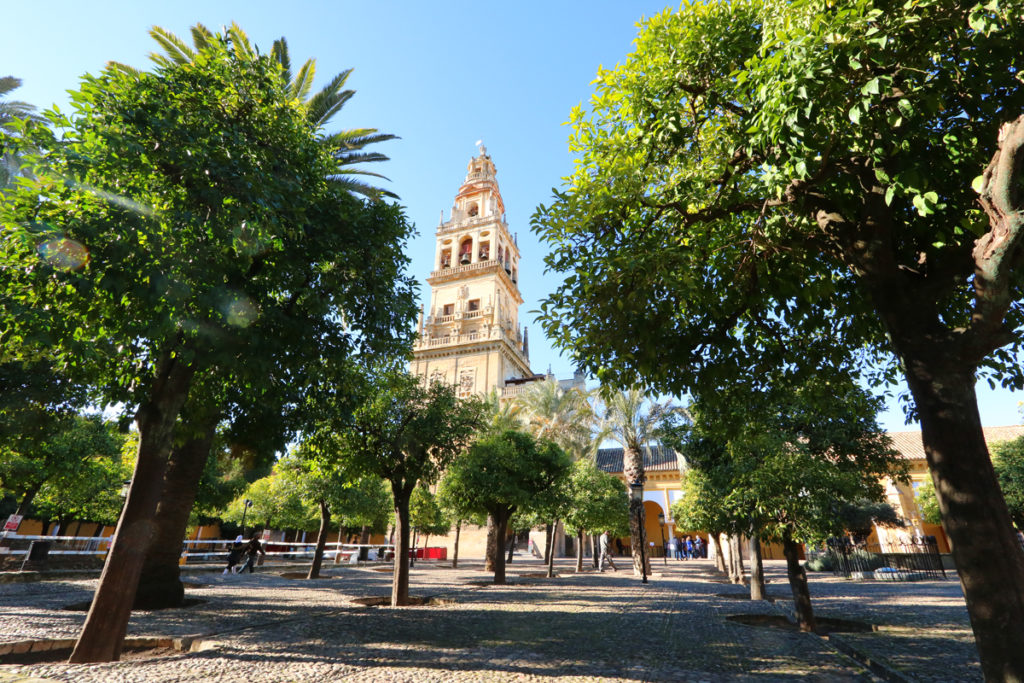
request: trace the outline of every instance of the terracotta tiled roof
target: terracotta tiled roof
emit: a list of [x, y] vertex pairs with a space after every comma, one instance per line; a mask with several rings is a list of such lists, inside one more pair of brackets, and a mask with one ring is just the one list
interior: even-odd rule
[[[905, 458], [911, 460], [924, 460], [925, 456], [920, 430], [913, 431], [888, 432], [888, 436], [892, 439], [894, 447]], [[986, 443], [990, 446], [995, 443], [1011, 440], [1024, 435], [1024, 425], [1009, 425], [1011, 426], [983, 427]]]
[[[644, 454], [644, 469], [649, 472], [664, 471], [673, 471], [678, 468], [675, 453], [671, 448], [651, 445], [649, 453]], [[600, 470], [614, 474], [623, 473], [623, 448], [605, 448], [598, 451], [596, 461], [597, 466]]]

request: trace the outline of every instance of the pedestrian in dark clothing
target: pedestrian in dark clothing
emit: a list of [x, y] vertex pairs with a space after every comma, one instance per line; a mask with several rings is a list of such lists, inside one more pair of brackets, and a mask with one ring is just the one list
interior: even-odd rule
[[242, 542], [243, 538], [240, 534], [232, 544], [229, 550], [227, 558], [227, 566], [223, 572], [225, 574], [235, 573], [235, 569], [240, 561], [245, 550], [245, 546]]
[[685, 552], [687, 559], [694, 559], [694, 546], [692, 538], [688, 537], [687, 536]]
[[257, 555], [261, 554], [265, 556], [266, 554], [257, 536], [253, 536], [245, 547], [245, 552], [248, 556], [245, 564], [239, 572], [243, 574], [247, 568], [250, 573], [254, 573], [254, 566], [257, 559]]

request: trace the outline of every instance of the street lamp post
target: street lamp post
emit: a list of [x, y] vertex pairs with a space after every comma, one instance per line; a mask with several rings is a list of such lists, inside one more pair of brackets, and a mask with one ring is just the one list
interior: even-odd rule
[[648, 569], [645, 551], [646, 540], [645, 536], [643, 508], [643, 481], [635, 481], [630, 483], [633, 499], [640, 502], [635, 510], [640, 537], [640, 554], [642, 583], [646, 584], [648, 581], [647, 577]]
[[249, 508], [252, 507], [253, 503], [250, 499], [245, 499], [243, 506], [243, 513], [241, 523], [241, 535], [245, 538], [245, 525], [246, 515]]
[[663, 513], [659, 513], [658, 518], [661, 534], [664, 564], [667, 566], [667, 551], [665, 543], [665, 517]]

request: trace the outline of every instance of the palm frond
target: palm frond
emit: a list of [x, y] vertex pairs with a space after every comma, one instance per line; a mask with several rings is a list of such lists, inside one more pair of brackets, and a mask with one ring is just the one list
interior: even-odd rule
[[123, 63], [115, 61], [107, 61], [107, 68], [124, 74], [133, 76], [137, 78], [143, 73], [141, 70]]
[[[166, 54], [164, 57], [177, 64], [186, 64], [192, 61], [195, 56], [195, 52], [181, 39], [169, 31], [158, 26], [153, 26], [149, 32], [151, 36], [165, 50]], [[168, 65], [153, 57], [155, 53], [150, 55], [151, 59], [162, 66]]]
[[356, 175], [361, 176], [368, 176], [380, 178], [390, 182], [390, 178], [379, 173], [358, 169], [343, 167], [339, 167], [335, 172], [328, 177], [336, 177]]
[[372, 186], [354, 179], [349, 174], [342, 174], [331, 176], [328, 180], [337, 186], [346, 191], [373, 199], [378, 199], [382, 197], [387, 197], [393, 199], [400, 199], [398, 195], [390, 191]]
[[370, 163], [375, 162], [388, 161], [389, 157], [381, 153], [373, 152], [357, 152], [339, 151], [335, 153], [335, 158], [340, 165], [347, 166], [362, 163]]
[[5, 95], [22, 86], [22, 80], [19, 78], [11, 76], [0, 77], [0, 95]]
[[206, 27], [202, 23], [198, 23], [190, 29], [192, 35], [194, 47], [198, 51], [208, 48], [214, 40], [214, 34]]
[[231, 39], [232, 45], [237, 56], [249, 59], [254, 58], [256, 54], [250, 41], [244, 30], [237, 24], [237, 23], [233, 22], [227, 33]]
[[316, 128], [320, 128], [328, 122], [344, 105], [355, 93], [351, 90], [341, 90], [352, 71], [351, 68], [338, 74], [324, 87], [313, 96], [307, 103], [307, 118]]
[[285, 82], [290, 84], [292, 80], [290, 57], [286, 40], [283, 36], [272, 44], [271, 57], [281, 65]]
[[305, 102], [311, 88], [313, 79], [315, 74], [315, 60], [309, 58], [302, 66], [297, 73], [291, 83], [291, 94], [293, 98]]
[[377, 133], [377, 129], [354, 129], [336, 132], [324, 138], [324, 144], [338, 149], [343, 148], [350, 150], [357, 150], [369, 145], [401, 138], [393, 134]]

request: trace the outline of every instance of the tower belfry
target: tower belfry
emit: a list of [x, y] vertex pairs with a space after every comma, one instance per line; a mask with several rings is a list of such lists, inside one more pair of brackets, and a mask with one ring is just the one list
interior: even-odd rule
[[484, 146], [480, 143], [478, 155], [469, 161], [466, 178], [458, 190], [448, 221], [442, 216], [436, 234], [434, 268], [427, 280], [431, 288], [430, 307], [427, 316], [421, 316], [411, 369], [416, 375], [456, 385], [460, 396], [489, 393], [495, 387], [505, 396], [518, 381], [532, 378], [524, 335], [519, 326], [518, 309], [523, 302], [518, 286], [520, 252], [508, 229], [504, 205], [496, 178], [496, 169]]

